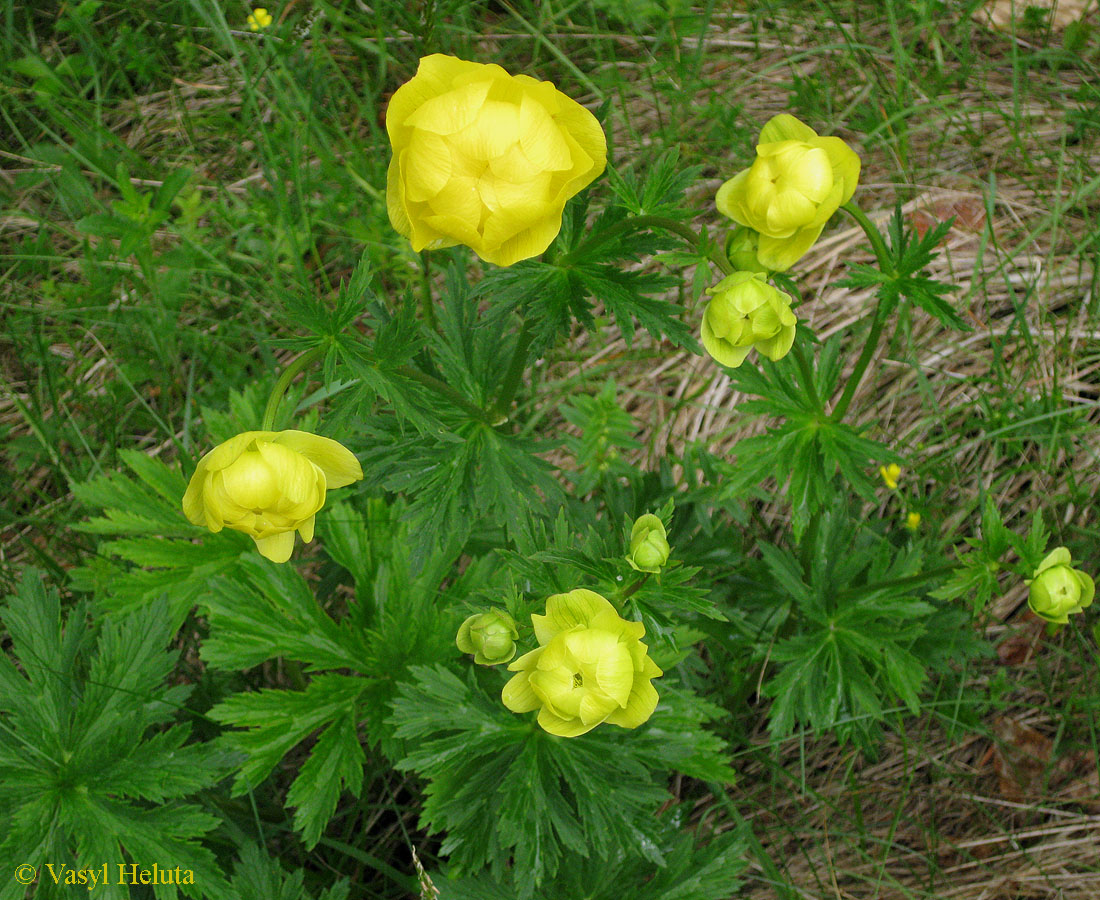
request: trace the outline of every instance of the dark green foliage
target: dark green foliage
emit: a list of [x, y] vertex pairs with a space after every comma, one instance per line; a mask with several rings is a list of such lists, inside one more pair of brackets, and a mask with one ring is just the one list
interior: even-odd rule
[[253, 844], [242, 848], [232, 876], [230, 900], [315, 900], [347, 900], [350, 889], [348, 879], [340, 879], [319, 894], [304, 888], [304, 872], [298, 868], [288, 874], [276, 859], [269, 857]]
[[[40, 572], [28, 568], [17, 593], [8, 599], [2, 622], [11, 637], [11, 655], [0, 656], [0, 824], [5, 835], [0, 847], [0, 863], [8, 873], [24, 862], [41, 866], [36, 897], [70, 897], [60, 866], [98, 865], [131, 862], [146, 868], [154, 862], [192, 870], [195, 884], [179, 888], [186, 896], [222, 898], [226, 886], [213, 855], [199, 842], [219, 821], [197, 805], [180, 801], [215, 784], [227, 772], [227, 761], [211, 744], [186, 743], [191, 727], [174, 719], [190, 688], [185, 685], [165, 686], [176, 664], [176, 654], [164, 651], [175, 630], [164, 602], [89, 626], [86, 604], [78, 604], [63, 621], [57, 591], [45, 585]], [[22, 898], [24, 888], [10, 877], [0, 882], [0, 899]], [[129, 892], [115, 882], [97, 887], [98, 895], [118, 900]], [[157, 898], [177, 897], [175, 885], [157, 887]], [[56, 885], [45, 864], [52, 861], [63, 883]]]
[[71, 573], [73, 589], [94, 592], [98, 602], [104, 609], [123, 612], [141, 608], [154, 597], [166, 598], [171, 619], [177, 626], [205, 588], [208, 578], [233, 568], [240, 555], [254, 549], [254, 542], [248, 536], [226, 529], [216, 535], [187, 521], [181, 505], [186, 483], [177, 471], [139, 451], [119, 450], [120, 457], [137, 478], [114, 472], [71, 487], [75, 496], [87, 506], [104, 510], [105, 514], [75, 526], [78, 530], [111, 537], [100, 544], [103, 555]]
[[407, 739], [411, 751], [397, 766], [418, 772], [427, 782], [421, 824], [431, 832], [446, 832], [442, 848], [449, 861], [449, 871], [457, 875], [473, 875], [486, 866], [493, 880], [511, 884], [512, 895], [530, 899], [557, 877], [567, 877], [575, 859], [614, 860], [620, 847], [633, 847], [650, 865], [665, 866], [660, 824], [651, 811], [667, 796], [662, 773], [672, 769], [719, 781], [732, 777], [724, 764], [725, 744], [701, 730], [701, 725], [720, 711], [681, 691], [667, 690], [651, 720], [634, 731], [605, 726], [574, 739], [557, 738], [538, 729], [533, 714], [515, 715], [502, 706], [498, 693], [506, 681], [496, 669], [481, 676], [471, 668], [464, 681], [442, 666], [413, 668], [413, 682], [402, 685], [392, 708], [397, 737]]

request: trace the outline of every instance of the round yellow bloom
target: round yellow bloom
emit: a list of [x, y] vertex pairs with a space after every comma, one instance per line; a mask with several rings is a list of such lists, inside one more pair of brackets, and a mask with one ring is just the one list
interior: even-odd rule
[[706, 291], [713, 296], [704, 313], [701, 332], [702, 341], [707, 352], [718, 362], [731, 368], [739, 367], [753, 347], [774, 362], [786, 355], [793, 345], [797, 319], [790, 307], [790, 296], [767, 283], [762, 273], [736, 272]]
[[552, 596], [547, 601], [545, 616], [531, 615], [540, 647], [519, 658], [507, 668], [518, 673], [504, 687], [501, 700], [508, 709], [518, 713], [539, 710], [538, 723], [546, 732], [565, 737], [580, 736], [603, 722], [634, 729], [649, 719], [659, 699], [651, 679], [664, 674], [647, 655], [647, 646], [640, 641], [646, 631], [641, 623], [624, 620], [604, 597], [586, 588]]
[[364, 477], [357, 458], [339, 442], [306, 432], [289, 430], [280, 432], [258, 431], [244, 432], [217, 446], [201, 458], [183, 497], [183, 512], [193, 524], [204, 525], [215, 533], [226, 527], [252, 536], [261, 555], [275, 562], [286, 562], [292, 553], [296, 530], [307, 543], [313, 539], [315, 514], [324, 504], [327, 489], [345, 486]]
[[860, 172], [860, 158], [838, 137], [819, 137], [811, 128], [789, 114], [772, 117], [762, 130], [757, 145], [757, 156], [753, 165], [722, 185], [717, 193], [716, 206], [721, 213], [760, 234], [757, 256], [761, 265], [773, 271], [784, 271], [808, 251], [819, 236], [829, 218], [853, 196]]
[[1033, 575], [1033, 579], [1024, 582], [1030, 586], [1028, 603], [1032, 611], [1041, 618], [1054, 624], [1067, 624], [1069, 615], [1079, 613], [1092, 604], [1095, 592], [1094, 580], [1084, 572], [1070, 567], [1071, 559], [1070, 551], [1064, 547], [1058, 547], [1043, 560]]
[[271, 25], [273, 19], [266, 8], [255, 8], [245, 20], [250, 30], [255, 32], [266, 28]]
[[905, 527], [909, 530], [915, 532], [919, 527], [921, 520], [921, 515], [917, 512], [910, 512], [907, 516]]
[[606, 167], [606, 140], [600, 124], [590, 112], [549, 84], [524, 75], [512, 76], [496, 64], [478, 64], [437, 53], [421, 59], [416, 75], [393, 94], [385, 118], [393, 152], [387, 178], [387, 208], [393, 228], [411, 240], [414, 251], [464, 244], [485, 260], [504, 267], [542, 253], [558, 234], [565, 202], [593, 181]]
[[664, 526], [660, 518], [652, 514], [645, 514], [637, 519], [632, 526], [630, 541], [630, 553], [626, 558], [631, 567], [638, 571], [657, 574], [667, 562], [671, 551]]

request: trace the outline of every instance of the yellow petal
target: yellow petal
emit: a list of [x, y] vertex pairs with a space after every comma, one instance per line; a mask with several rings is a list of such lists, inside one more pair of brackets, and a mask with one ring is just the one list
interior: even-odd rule
[[486, 162], [503, 154], [518, 142], [520, 129], [519, 108], [515, 104], [489, 100], [484, 103], [475, 119], [465, 127], [449, 137], [450, 144], [469, 157]]
[[861, 168], [861, 162], [858, 156], [842, 139], [835, 137], [816, 138], [814, 145], [822, 148], [828, 156], [834, 172], [834, 178], [844, 184], [838, 206], [848, 202], [853, 195], [858, 182]]
[[525, 95], [520, 105], [520, 145], [524, 153], [532, 162], [538, 170], [567, 170], [571, 168], [572, 161], [568, 146], [562, 137], [560, 128], [537, 100], [529, 95]]
[[735, 346], [729, 342], [716, 336], [708, 324], [708, 317], [704, 315], [701, 331], [701, 339], [706, 350], [717, 362], [730, 368], [735, 368], [741, 365], [744, 361], [751, 349], [751, 345]]
[[305, 520], [298, 526], [297, 531], [304, 542], [308, 543], [313, 540], [315, 528], [315, 516], [311, 516]]
[[328, 490], [343, 487], [363, 478], [362, 468], [356, 456], [340, 443], [329, 438], [307, 432], [295, 430], [287, 430], [278, 433], [274, 438], [275, 442], [299, 453], [319, 468], [324, 473]]
[[582, 735], [594, 728], [597, 723], [586, 725], [578, 718], [565, 719], [557, 715], [544, 706], [538, 717], [538, 723], [546, 732], [563, 737], [574, 737]]
[[634, 666], [628, 647], [618, 643], [613, 651], [602, 653], [596, 664], [596, 680], [599, 690], [615, 701], [618, 706], [625, 707], [631, 692], [634, 676]]
[[254, 431], [248, 431], [237, 435], [219, 445], [208, 453], [200, 460], [199, 467], [206, 471], [213, 472], [223, 469], [234, 462], [248, 447], [256, 439], [269, 440], [274, 436], [276, 432]]
[[631, 728], [637, 727], [649, 719], [656, 707], [659, 697], [656, 690], [647, 678], [638, 678], [634, 684], [625, 708], [611, 713], [605, 721], [622, 727]]
[[431, 99], [453, 89], [456, 78], [469, 73], [479, 71], [483, 68], [482, 64], [467, 61], [442, 54], [433, 54], [420, 60], [416, 75], [394, 93], [387, 108], [386, 125], [391, 141], [405, 126], [406, 121], [413, 112]]
[[772, 271], [786, 271], [812, 247], [822, 232], [825, 224], [799, 229], [787, 238], [777, 238], [761, 235], [758, 244], [757, 257], [761, 264]]
[[257, 450], [244, 453], [232, 464], [220, 472], [220, 487], [231, 502], [246, 509], [264, 509], [275, 505], [279, 496], [279, 476]]
[[292, 554], [294, 545], [294, 531], [289, 531], [262, 538], [255, 538], [258, 551], [265, 557], [273, 562], [280, 563], [286, 562]]
[[[486, 246], [480, 254], [484, 260], [505, 268], [519, 261], [537, 256], [547, 249], [560, 231], [562, 210], [558, 208], [554, 213], [548, 215], [491, 249], [486, 240]], [[486, 224], [487, 233], [489, 228], [490, 217]]]
[[778, 114], [770, 119], [762, 128], [757, 143], [762, 144], [790, 140], [796, 140], [808, 142], [817, 138], [817, 133], [811, 128], [790, 114]]
[[302, 454], [280, 443], [260, 442], [258, 446], [260, 455], [273, 475], [277, 491], [275, 498], [267, 503], [254, 505], [261, 508], [273, 508], [289, 513], [293, 508], [316, 502], [318, 481], [324, 478], [323, 474]]
[[581, 588], [566, 593], [553, 595], [546, 600], [546, 616], [532, 615], [532, 620], [537, 639], [541, 645], [549, 644], [553, 637], [578, 625], [587, 626], [595, 615], [610, 609], [615, 614], [615, 609], [609, 601], [593, 591]]
[[744, 203], [750, 169], [744, 169], [732, 178], [722, 184], [717, 193], [715, 199], [716, 207], [720, 213], [740, 224], [752, 228]]
[[608, 716], [622, 705], [617, 703], [609, 698], [599, 696], [597, 693], [589, 691], [585, 693], [578, 707], [577, 716], [582, 724], [592, 727], [606, 720]]
[[206, 521], [203, 503], [203, 491], [205, 480], [205, 471], [197, 468], [189, 482], [182, 501], [182, 505], [185, 515], [192, 524], [202, 526], [206, 525]]
[[419, 131], [428, 132], [442, 136], [453, 135], [466, 127], [476, 120], [487, 97], [490, 85], [488, 81], [480, 80], [449, 90], [426, 100], [408, 115], [403, 124], [407, 127], [412, 127]]
[[401, 235], [408, 237], [412, 231], [406, 204], [404, 182], [399, 161], [399, 154], [395, 153], [390, 162], [387, 172], [387, 183], [386, 196], [388, 216], [392, 226]]
[[[510, 710], [517, 713], [528, 712], [540, 708], [541, 702], [530, 686], [530, 677], [527, 672], [522, 672], [510, 679], [504, 687], [502, 693], [502, 703]], [[509, 666], [510, 670], [515, 663]]]
[[478, 182], [468, 177], [456, 177], [451, 179], [431, 202], [430, 207], [435, 213], [456, 218], [469, 224], [475, 230], [481, 221], [484, 209], [482, 197], [478, 189]]
[[452, 161], [450, 148], [446, 140], [438, 135], [418, 130], [413, 135], [408, 147], [404, 152], [402, 158], [406, 197], [408, 201], [419, 202], [431, 200], [447, 184], [452, 174]]
[[589, 182], [599, 176], [606, 168], [606, 136], [597, 118], [588, 110], [572, 99], [558, 93], [561, 99], [559, 111], [554, 115], [554, 119], [561, 129], [575, 141], [590, 160]]
[[530, 671], [534, 670], [543, 652], [544, 648], [540, 647], [521, 656], [512, 662], [508, 667], [508, 671]]

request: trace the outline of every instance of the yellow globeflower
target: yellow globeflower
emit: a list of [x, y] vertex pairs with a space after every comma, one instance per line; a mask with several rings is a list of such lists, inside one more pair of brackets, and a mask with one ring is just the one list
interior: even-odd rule
[[786, 355], [793, 345], [797, 319], [790, 308], [791, 297], [766, 282], [764, 274], [749, 272], [736, 272], [706, 291], [713, 296], [704, 313], [701, 329], [701, 338], [705, 349], [719, 363], [731, 368], [739, 367], [754, 347], [773, 362]]
[[265, 29], [272, 24], [273, 18], [265, 8], [255, 8], [245, 20], [250, 30], [254, 32]]
[[761, 266], [774, 271], [784, 271], [806, 253], [817, 239], [829, 218], [854, 194], [860, 171], [860, 159], [841, 138], [818, 136], [816, 132], [793, 116], [782, 114], [770, 119], [759, 134], [756, 162], [720, 187], [716, 197], [717, 208], [722, 214], [761, 234], [756, 254]]
[[1094, 581], [1087, 573], [1070, 567], [1072, 561], [1070, 551], [1064, 547], [1058, 547], [1043, 560], [1035, 571], [1032, 579], [1024, 582], [1030, 586], [1028, 603], [1031, 610], [1041, 618], [1054, 624], [1067, 624], [1069, 615], [1079, 613], [1092, 604], [1095, 593]]
[[600, 124], [590, 112], [549, 84], [524, 75], [511, 76], [498, 65], [471, 62], [438, 53], [422, 58], [416, 75], [394, 93], [386, 112], [386, 125], [393, 151], [387, 177], [387, 208], [393, 228], [411, 240], [414, 251], [464, 244], [485, 260], [504, 267], [542, 253], [559, 233], [564, 203], [603, 172], [606, 162], [606, 140]]
[[898, 480], [902, 471], [901, 467], [896, 463], [892, 463], [887, 466], [880, 466], [879, 473], [887, 487], [891, 490], [896, 490], [898, 486]]
[[547, 731], [562, 737], [578, 737], [604, 722], [634, 729], [649, 719], [659, 699], [651, 679], [664, 674], [647, 655], [647, 646], [640, 641], [646, 631], [641, 623], [624, 620], [604, 597], [584, 588], [553, 596], [547, 599], [546, 616], [532, 615], [535, 632], [541, 646], [514, 661], [508, 668], [518, 673], [504, 687], [501, 698], [505, 706], [517, 714], [539, 709], [538, 724]]
[[910, 512], [907, 516], [905, 527], [909, 530], [915, 532], [919, 527], [921, 520], [921, 515], [917, 512]]
[[274, 562], [285, 562], [291, 556], [296, 530], [307, 543], [313, 539], [315, 515], [325, 503], [326, 490], [347, 485], [364, 477], [357, 457], [336, 441], [303, 431], [289, 430], [280, 432], [258, 431], [244, 432], [217, 446], [201, 458], [183, 497], [183, 512], [193, 524], [205, 526], [215, 533], [226, 527], [252, 536], [260, 553]]

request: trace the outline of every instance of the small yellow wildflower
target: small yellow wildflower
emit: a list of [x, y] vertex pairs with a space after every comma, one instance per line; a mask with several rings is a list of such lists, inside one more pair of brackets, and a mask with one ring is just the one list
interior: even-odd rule
[[272, 24], [273, 18], [266, 8], [254, 8], [251, 14], [247, 17], [246, 22], [250, 30], [254, 32], [265, 29]]
[[921, 515], [917, 512], [910, 512], [907, 517], [905, 527], [914, 533], [919, 527], [921, 520]]
[[898, 479], [902, 471], [900, 466], [892, 462], [889, 466], [880, 466], [879, 472], [887, 487], [892, 490], [896, 490], [898, 486]]

